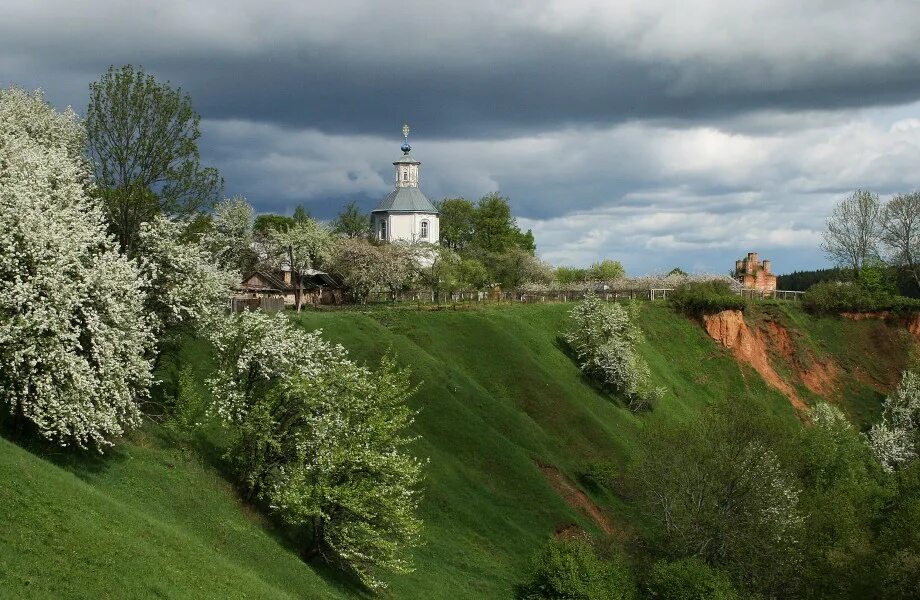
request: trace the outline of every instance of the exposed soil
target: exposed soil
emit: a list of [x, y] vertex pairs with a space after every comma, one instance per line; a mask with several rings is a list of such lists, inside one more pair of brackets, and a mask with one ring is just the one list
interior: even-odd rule
[[579, 526], [573, 523], [563, 526], [557, 528], [553, 536], [560, 539], [568, 539], [583, 538], [587, 537], [587, 533]]
[[768, 350], [772, 342], [771, 338], [776, 339], [773, 343], [782, 355], [794, 356], [794, 347], [786, 329], [776, 323], [770, 323], [771, 334], [758, 330], [751, 330], [744, 320], [742, 312], [737, 310], [727, 310], [713, 315], [703, 316], [703, 325], [709, 335], [731, 351], [739, 362], [748, 364], [757, 371], [766, 382], [784, 394], [796, 409], [804, 414], [809, 410], [793, 387], [778, 374], [770, 362]]
[[920, 313], [908, 320], [907, 327], [908, 331], [912, 334], [920, 341]]
[[[564, 475], [556, 468], [550, 465], [542, 465], [538, 463], [538, 467], [556, 490], [570, 506], [582, 514], [594, 520], [603, 532], [609, 535], [617, 533], [616, 529], [601, 510], [585, 493], [580, 490]], [[573, 529], [578, 530], [577, 526], [571, 525], [562, 528], [556, 532], [557, 536], [571, 534]]]
[[827, 398], [835, 394], [837, 390], [837, 383], [840, 370], [836, 363], [831, 360], [825, 360], [823, 361], [815, 360], [811, 366], [807, 369], [799, 371], [799, 375], [802, 381], [809, 390], [818, 395]]
[[[848, 319], [859, 321], [872, 319], [890, 321], [893, 319], [893, 315], [887, 311], [878, 311], [876, 312], [847, 312], [841, 313], [841, 316]], [[903, 326], [920, 341], [920, 313], [908, 316], [902, 316], [898, 317], [894, 320]]]

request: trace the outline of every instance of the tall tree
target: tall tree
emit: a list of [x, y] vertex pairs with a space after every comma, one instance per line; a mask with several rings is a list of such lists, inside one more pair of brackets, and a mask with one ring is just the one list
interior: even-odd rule
[[466, 250], [472, 241], [474, 232], [474, 215], [477, 207], [471, 202], [462, 198], [446, 199], [439, 203], [438, 207], [440, 214], [440, 244], [453, 251], [460, 253]]
[[[519, 246], [519, 242], [525, 234], [522, 234], [517, 226], [516, 219], [512, 216], [510, 204], [508, 199], [496, 193], [490, 193], [479, 200], [474, 215], [474, 231], [472, 243], [478, 248], [486, 252], [500, 253], [513, 246]], [[529, 252], [530, 248], [521, 248]]]
[[916, 283], [920, 286], [920, 191], [907, 194], [899, 194], [893, 197], [885, 206], [882, 222], [882, 240], [889, 249], [894, 263], [908, 271]]
[[595, 281], [609, 282], [621, 278], [625, 276], [625, 270], [620, 262], [610, 259], [603, 259], [602, 261], [593, 263], [590, 268], [588, 274], [588, 278]]
[[111, 231], [117, 236], [122, 250], [130, 252], [136, 242], [140, 225], [159, 213], [171, 216], [188, 216], [211, 207], [222, 189], [222, 181], [215, 169], [201, 167], [198, 146], [200, 117], [192, 108], [190, 97], [167, 83], [161, 83], [141, 68], [126, 65], [116, 69], [113, 65], [98, 81], [90, 84], [90, 96], [86, 119], [88, 152], [93, 162], [95, 173]]
[[302, 204], [298, 204], [295, 208], [293, 213], [292, 218], [295, 223], [301, 223], [305, 221], [311, 217], [309, 213]]
[[293, 218], [288, 216], [270, 213], [259, 214], [255, 219], [254, 230], [255, 236], [267, 237], [271, 231], [283, 231], [290, 228], [294, 223]]
[[339, 214], [333, 222], [333, 233], [340, 236], [351, 238], [356, 238], [369, 237], [371, 233], [371, 221], [369, 215], [362, 213], [356, 202], [350, 202]]
[[827, 222], [823, 238], [822, 248], [827, 256], [836, 263], [853, 269], [857, 275], [865, 265], [878, 257], [878, 246], [881, 236], [883, 208], [877, 195], [867, 190], [858, 189], [838, 203]]

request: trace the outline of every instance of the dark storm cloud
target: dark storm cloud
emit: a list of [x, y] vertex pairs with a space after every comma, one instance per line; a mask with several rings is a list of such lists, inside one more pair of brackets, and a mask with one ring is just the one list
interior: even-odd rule
[[245, 194], [259, 210], [287, 212], [302, 202], [318, 218], [331, 218], [350, 199], [369, 209], [392, 187], [391, 167], [403, 120], [411, 121], [416, 154], [423, 162], [422, 186], [431, 198], [474, 197], [497, 190], [510, 196], [523, 225], [534, 228], [542, 256], [559, 263], [585, 264], [605, 255], [623, 259], [631, 272], [674, 267], [722, 272], [726, 257], [755, 248], [774, 257], [779, 270], [821, 265], [818, 241], [824, 218], [835, 200], [856, 186], [869, 186], [883, 194], [917, 188], [916, 166], [920, 161], [920, 54], [915, 51], [920, 2], [837, 0], [833, 2], [670, 0], [532, 0], [526, 3], [339, 0], [332, 3], [227, 0], [219, 3], [168, 0], [115, 3], [98, 0], [5, 0], [0, 21], [0, 83], [45, 88], [52, 103], [84, 109], [88, 85], [110, 64], [135, 63], [189, 92], [203, 117], [202, 160], [221, 168], [230, 194]]
[[[466, 2], [463, 10], [430, 2], [381, 3], [347, 2], [332, 5], [269, 3], [257, 9], [248, 3], [138, 3], [135, 8], [109, 8], [103, 2], [11, 3], [10, 18], [0, 25], [0, 51], [12, 62], [7, 71], [30, 78], [37, 68], [56, 75], [45, 87], [69, 86], [82, 78], [83, 86], [110, 63], [136, 62], [191, 91], [198, 109], [209, 118], [245, 119], [326, 131], [389, 134], [402, 119], [410, 119], [430, 137], [483, 139], [570, 126], [607, 125], [635, 119], [693, 120], [710, 119], [767, 108], [776, 111], [823, 110], [905, 102], [920, 95], [920, 54], [896, 46], [909, 23], [899, 17], [920, 16], [907, 2], [900, 11], [887, 6], [886, 30], [866, 32], [859, 28], [866, 8], [846, 1], [830, 7], [823, 28], [813, 10], [798, 3], [775, 3], [775, 23], [749, 24], [732, 34], [732, 19], [758, 19], [755, 9], [727, 11], [714, 2], [689, 2], [684, 17], [675, 3], [624, 3], [625, 9], [611, 14], [602, 3], [566, 2], [533, 2], [530, 10], [497, 7], [490, 3]], [[870, 36], [891, 37], [889, 45]], [[841, 12], [850, 19], [833, 20]]]

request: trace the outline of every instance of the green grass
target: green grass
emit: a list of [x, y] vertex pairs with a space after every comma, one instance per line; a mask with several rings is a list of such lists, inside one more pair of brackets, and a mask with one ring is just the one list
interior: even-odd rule
[[[415, 573], [391, 578], [386, 598], [506, 598], [523, 576], [534, 552], [559, 528], [575, 523], [597, 534], [597, 526], [565, 503], [535, 464], [553, 465], [575, 482], [587, 463], [606, 460], [622, 467], [636, 454], [638, 438], [648, 424], [691, 419], [707, 404], [722, 399], [760, 403], [795, 427], [797, 423], [789, 402], [705, 335], [699, 324], [675, 313], [662, 303], [644, 303], [639, 321], [647, 339], [641, 350], [659, 383], [669, 391], [652, 412], [634, 415], [617, 400], [598, 394], [561, 348], [557, 339], [571, 305], [500, 306], [468, 311], [392, 310], [309, 312], [294, 317], [306, 328], [321, 328], [330, 339], [342, 343], [359, 360], [373, 363], [391, 349], [422, 386], [411, 401], [418, 410], [416, 454], [429, 459], [423, 506], [425, 546], [415, 553]], [[0, 517], [0, 593], [18, 597], [219, 597], [300, 598], [353, 597], [362, 593], [351, 580], [331, 568], [303, 562], [292, 539], [242, 503], [220, 470], [219, 454], [203, 438], [190, 440], [157, 426], [148, 426], [102, 457], [71, 459], [38, 449], [31, 452], [0, 438]], [[879, 324], [810, 317], [792, 308], [781, 314], [813, 351], [835, 356], [847, 367], [862, 369], [878, 380], [871, 397], [854, 393], [845, 400], [872, 412], [880, 396], [905, 341]], [[617, 526], [627, 531], [642, 528], [622, 495], [584, 488]], [[190, 345], [182, 359], [195, 367], [200, 380], [209, 365], [201, 345]], [[868, 351], [850, 351], [850, 343], [875, 335]]]

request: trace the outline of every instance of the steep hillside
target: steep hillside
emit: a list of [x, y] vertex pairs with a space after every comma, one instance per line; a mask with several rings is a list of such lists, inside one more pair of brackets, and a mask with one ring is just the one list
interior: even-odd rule
[[[386, 598], [508, 598], [536, 549], [553, 533], [574, 525], [629, 543], [641, 526], [624, 499], [585, 484], [584, 473], [599, 463], [620, 469], [633, 456], [638, 434], [650, 423], [688, 419], [709, 402], [723, 398], [759, 403], [797, 427], [797, 414], [787, 392], [768, 383], [749, 362], [710, 337], [701, 323], [675, 314], [665, 305], [649, 302], [642, 307], [641, 325], [648, 339], [642, 350], [657, 380], [670, 391], [651, 413], [635, 415], [591, 387], [559, 345], [558, 333], [566, 324], [568, 305], [511, 306], [467, 311], [420, 312], [409, 310], [310, 312], [295, 317], [305, 328], [322, 328], [328, 337], [345, 345], [357, 359], [373, 362], [391, 348], [422, 385], [412, 402], [419, 409], [417, 454], [430, 459], [423, 507], [426, 545], [416, 553], [416, 572], [392, 579]], [[204, 442], [180, 438], [151, 425], [102, 458], [67, 460], [46, 451], [30, 452], [0, 438], [0, 506], [6, 526], [0, 529], [0, 580], [13, 596], [60, 597], [349, 597], [361, 592], [329, 568], [302, 562], [294, 543], [240, 502], [220, 472], [220, 461]], [[768, 363], [805, 405], [824, 395], [844, 406], [857, 422], [867, 422], [907, 361], [912, 343], [910, 333], [881, 322], [809, 317], [792, 306], [761, 308], [746, 317], [745, 327], [759, 340]], [[183, 359], [196, 365], [199, 379], [205, 375], [208, 363], [194, 345]], [[813, 376], [816, 363], [833, 375]]]

